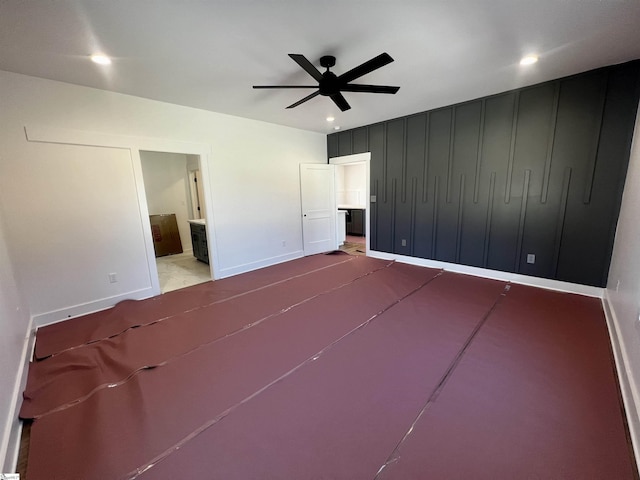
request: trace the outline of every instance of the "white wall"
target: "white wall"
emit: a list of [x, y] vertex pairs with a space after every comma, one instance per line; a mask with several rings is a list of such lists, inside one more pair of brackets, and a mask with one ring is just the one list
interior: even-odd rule
[[18, 394], [21, 388], [20, 381], [22, 377], [21, 373], [24, 366], [25, 351], [30, 328], [30, 318], [28, 310], [21, 296], [13, 266], [5, 240], [6, 231], [1, 208], [0, 209], [0, 472], [7, 472], [12, 471], [14, 461], [17, 454], [16, 447], [19, 434], [19, 425], [16, 411]]
[[350, 165], [336, 165], [336, 181], [337, 201], [338, 205], [343, 205], [358, 206], [362, 208], [366, 208], [366, 167], [365, 163], [361, 163]]
[[[15, 270], [21, 274], [24, 295], [33, 316], [50, 319], [91, 310], [118, 300], [150, 291], [152, 280], [146, 258], [148, 250], [143, 233], [147, 227], [146, 203], [139, 198], [141, 166], [136, 152], [125, 149], [33, 142], [26, 140], [25, 127], [52, 127], [66, 131], [93, 132], [138, 140], [158, 139], [210, 145], [207, 204], [212, 207], [213, 224], [218, 278], [302, 256], [302, 242], [299, 179], [299, 163], [326, 163], [326, 139], [324, 135], [226, 115], [0, 71], [0, 202], [11, 207], [5, 209], [6, 235]], [[110, 285], [107, 274], [117, 272], [119, 282]]]
[[635, 435], [636, 459], [640, 451], [640, 423], [636, 414], [640, 407], [640, 334], [640, 161], [640, 110], [639, 110], [634, 137], [620, 215], [618, 223], [612, 260], [605, 295], [612, 314], [615, 331], [619, 345], [614, 345], [622, 358], [623, 394], [636, 405], [636, 412], [631, 412], [630, 427]]
[[189, 214], [190, 208], [190, 196], [187, 163], [187, 155], [181, 154], [158, 152], [148, 152], [142, 151], [140, 155], [149, 215], [170, 214], [175, 214], [183, 251], [188, 252], [192, 251], [190, 228], [188, 220], [193, 217]]

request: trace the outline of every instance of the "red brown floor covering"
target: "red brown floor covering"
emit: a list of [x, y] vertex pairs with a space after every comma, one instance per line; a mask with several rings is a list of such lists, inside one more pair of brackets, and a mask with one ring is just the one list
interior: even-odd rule
[[37, 339], [43, 359], [32, 364], [21, 416], [33, 419], [27, 479], [164, 479], [187, 478], [242, 479], [469, 479], [572, 479], [634, 479], [636, 470], [626, 434], [603, 314], [598, 300], [367, 258], [319, 255], [239, 276], [179, 292], [173, 303], [167, 295], [92, 315], [53, 326]]

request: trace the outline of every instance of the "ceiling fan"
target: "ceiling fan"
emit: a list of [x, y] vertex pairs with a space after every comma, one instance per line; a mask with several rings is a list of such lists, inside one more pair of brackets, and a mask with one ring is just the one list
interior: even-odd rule
[[254, 89], [308, 88], [318, 88], [318, 90], [286, 108], [294, 108], [319, 95], [328, 96], [343, 111], [350, 110], [350, 106], [341, 92], [354, 92], [377, 93], [395, 94], [401, 87], [375, 85], [351, 84], [350, 82], [359, 78], [394, 61], [392, 57], [386, 53], [381, 54], [338, 76], [329, 70], [336, 62], [335, 56], [324, 56], [320, 58], [320, 65], [327, 69], [323, 74], [302, 54], [288, 54], [293, 60], [318, 82], [318, 85], [309, 86], [293, 85], [286, 86], [282, 85], [274, 86], [253, 86]]

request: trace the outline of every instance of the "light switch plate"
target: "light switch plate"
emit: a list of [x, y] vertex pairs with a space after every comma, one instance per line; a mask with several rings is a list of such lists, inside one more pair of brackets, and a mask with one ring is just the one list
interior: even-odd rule
[[535, 254], [527, 254], [527, 263], [530, 264], [535, 264]]

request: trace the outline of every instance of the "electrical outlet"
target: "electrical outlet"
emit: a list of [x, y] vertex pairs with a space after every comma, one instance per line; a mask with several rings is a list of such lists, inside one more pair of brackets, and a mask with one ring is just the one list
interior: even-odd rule
[[535, 254], [527, 254], [527, 263], [530, 264], [535, 264]]
[[406, 239], [402, 239], [401, 242], [401, 246], [405, 247], [407, 244]]
[[109, 282], [112, 283], [116, 283], [118, 282], [117, 275], [116, 273], [110, 273], [108, 274]]
[[377, 196], [375, 195], [371, 195], [370, 198], [370, 203], [376, 203], [377, 201]]

